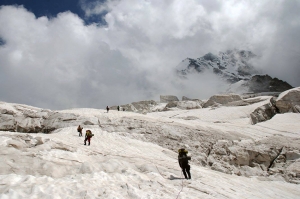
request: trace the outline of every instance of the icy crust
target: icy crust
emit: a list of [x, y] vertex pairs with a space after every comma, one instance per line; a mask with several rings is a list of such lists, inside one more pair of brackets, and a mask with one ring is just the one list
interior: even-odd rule
[[178, 155], [174, 152], [151, 143], [144, 142], [122, 136], [116, 133], [109, 133], [98, 128], [91, 129], [95, 134], [90, 147], [82, 145], [82, 138], [78, 138], [73, 128], [66, 128], [51, 134], [27, 134], [0, 132], [1, 140], [1, 156], [0, 198], [125, 198], [176, 198], [179, 194], [179, 198], [244, 198], [299, 198], [299, 185], [288, 183], [279, 178], [274, 182], [261, 177], [248, 178], [225, 174], [192, 164], [192, 181], [181, 180], [182, 176], [176, 159]]

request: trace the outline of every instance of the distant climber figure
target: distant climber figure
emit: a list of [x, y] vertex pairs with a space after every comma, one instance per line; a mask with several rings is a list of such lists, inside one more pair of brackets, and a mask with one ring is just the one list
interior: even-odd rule
[[79, 133], [79, 137], [82, 137], [82, 129], [84, 128], [79, 125], [77, 129], [78, 133]]
[[120, 106], [119, 107], [118, 105], [117, 110], [120, 111]]
[[86, 145], [86, 141], [88, 141], [89, 142], [88, 146], [89, 144], [90, 146], [90, 139], [95, 135], [93, 134], [92, 133], [90, 130], [86, 130], [85, 138], [84, 143], [84, 145]]
[[192, 158], [188, 156], [187, 155], [188, 151], [183, 148], [182, 148], [178, 150], [179, 155], [178, 156], [178, 161], [184, 175], [186, 179], [191, 179], [190, 168], [190, 164], [189, 166], [188, 161]]
[[106, 108], [108, 114], [109, 110], [109, 107], [108, 106]]

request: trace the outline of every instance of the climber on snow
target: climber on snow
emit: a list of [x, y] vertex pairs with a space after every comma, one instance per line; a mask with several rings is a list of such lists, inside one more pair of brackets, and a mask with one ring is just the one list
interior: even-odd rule
[[84, 141], [84, 145], [86, 145], [86, 141], [88, 141], [89, 142], [88, 146], [89, 144], [90, 146], [90, 139], [95, 135], [93, 134], [92, 133], [90, 130], [86, 130], [85, 140]]
[[82, 127], [79, 125], [77, 129], [78, 133], [79, 133], [79, 137], [82, 137], [82, 133], [83, 127]]
[[179, 156], [178, 154], [178, 159], [179, 165], [181, 168], [184, 175], [186, 179], [191, 179], [190, 169], [190, 165], [188, 163], [189, 160], [191, 160], [191, 157], [189, 156], [187, 156], [188, 151], [183, 148], [182, 148], [178, 150]]

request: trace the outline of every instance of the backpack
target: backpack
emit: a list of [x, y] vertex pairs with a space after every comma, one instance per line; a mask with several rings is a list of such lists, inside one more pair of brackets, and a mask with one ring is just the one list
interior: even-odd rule
[[188, 151], [186, 149], [182, 148], [178, 150], [179, 156], [183, 158], [180, 158], [184, 161], [192, 160], [191, 159], [191, 157], [189, 156], [187, 156]]
[[95, 135], [93, 134], [91, 134], [93, 133], [89, 130], [87, 130], [86, 135], [87, 137], [91, 137]]

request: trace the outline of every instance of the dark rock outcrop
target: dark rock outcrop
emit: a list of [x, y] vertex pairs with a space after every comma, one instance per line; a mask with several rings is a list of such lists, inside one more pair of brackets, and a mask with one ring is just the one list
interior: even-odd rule
[[249, 87], [249, 91], [252, 92], [256, 93], [265, 92], [282, 92], [293, 88], [291, 85], [284, 81], [280, 80], [277, 78], [273, 78], [268, 75], [254, 75], [247, 83], [246, 85]]

